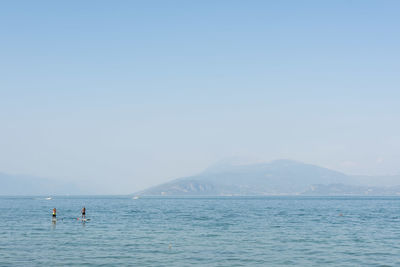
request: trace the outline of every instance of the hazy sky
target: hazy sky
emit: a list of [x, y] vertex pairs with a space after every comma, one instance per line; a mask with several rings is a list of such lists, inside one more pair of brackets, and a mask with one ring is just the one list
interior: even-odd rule
[[73, 181], [97, 189], [99, 193], [129, 193], [174, 178], [197, 173], [216, 161], [235, 156], [266, 161], [281, 158], [287, 158], [332, 168], [352, 174], [400, 174], [400, 1], [163, 1], [3, 1], [0, 5], [0, 172], [26, 174]]

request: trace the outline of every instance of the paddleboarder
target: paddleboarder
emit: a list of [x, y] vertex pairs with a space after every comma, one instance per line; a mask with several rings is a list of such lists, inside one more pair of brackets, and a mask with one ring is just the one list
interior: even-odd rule
[[82, 217], [82, 219], [85, 219], [85, 216], [86, 210], [84, 206], [81, 211]]

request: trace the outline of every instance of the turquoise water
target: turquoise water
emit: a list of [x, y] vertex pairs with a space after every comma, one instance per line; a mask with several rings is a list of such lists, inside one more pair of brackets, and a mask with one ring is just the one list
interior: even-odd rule
[[[400, 198], [374, 198], [346, 197], [328, 198], [282, 197], [246, 198], [236, 197], [204, 198], [143, 198], [135, 200], [128, 197], [56, 197], [52, 199], [25, 197], [0, 197], [0, 266], [73, 266], [77, 265], [92, 266], [110, 265], [133, 266], [288, 266], [400, 266]], [[87, 207], [87, 217], [92, 220], [84, 224], [76, 219], [83, 205]], [[52, 225], [51, 214], [53, 206], [57, 208], [58, 223]]]

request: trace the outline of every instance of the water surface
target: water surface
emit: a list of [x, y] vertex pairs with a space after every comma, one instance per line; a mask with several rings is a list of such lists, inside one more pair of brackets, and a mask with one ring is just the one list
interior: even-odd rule
[[[109, 265], [134, 266], [327, 266], [400, 266], [400, 198], [380, 197], [268, 197], [164, 198], [141, 198], [135, 200], [129, 197], [54, 197], [51, 201], [42, 197], [0, 197], [0, 266], [74, 266], [78, 265], [93, 266]], [[76, 219], [85, 204], [90, 222], [83, 223]], [[57, 224], [51, 223], [51, 214], [53, 207], [57, 208]]]

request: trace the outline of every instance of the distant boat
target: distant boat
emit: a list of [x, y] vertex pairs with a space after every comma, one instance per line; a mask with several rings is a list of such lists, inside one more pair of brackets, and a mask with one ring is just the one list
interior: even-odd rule
[[139, 196], [134, 196], [133, 198], [134, 200], [139, 199]]
[[52, 200], [52, 198], [50, 197], [48, 197], [44, 199], [48, 200]]

